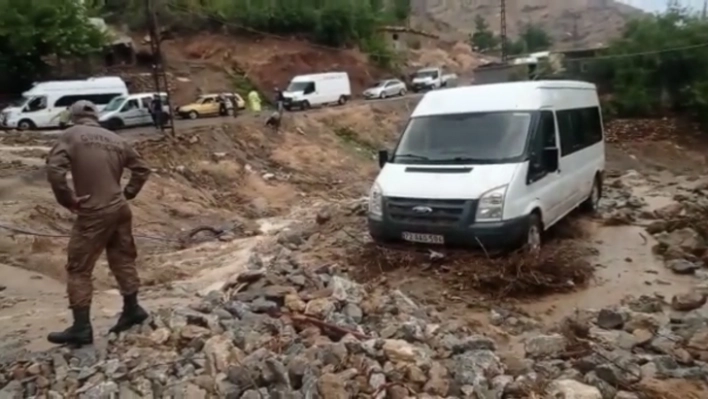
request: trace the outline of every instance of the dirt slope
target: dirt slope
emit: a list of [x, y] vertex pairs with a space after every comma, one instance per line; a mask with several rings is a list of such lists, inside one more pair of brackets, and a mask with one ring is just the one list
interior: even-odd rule
[[[250, 116], [239, 117], [232, 123], [181, 131], [176, 140], [151, 140], [139, 142], [135, 145], [156, 171], [133, 205], [137, 231], [144, 235], [178, 238], [188, 230], [203, 225], [231, 231], [237, 236], [253, 235], [258, 229], [253, 220], [288, 213], [292, 207], [301, 206], [323, 197], [355, 197], [365, 195], [376, 170], [374, 151], [394, 139], [407, 113], [408, 100], [319, 110], [306, 114], [288, 114], [280, 134], [263, 130], [262, 119]], [[73, 216], [56, 205], [48, 187], [44, 184], [40, 169], [51, 142], [39, 136], [6, 136], [1, 143], [0, 179], [1, 223], [54, 234], [68, 232]], [[4, 230], [0, 234], [0, 261], [59, 279], [63, 278], [65, 240], [8, 235]], [[156, 284], [181, 278], [195, 271], [195, 265], [174, 267], [159, 256], [166, 251], [173, 251], [177, 243], [143, 239], [144, 277], [148, 283]], [[113, 285], [106, 268], [98, 267], [97, 280], [102, 286]], [[28, 185], [15, 176], [34, 172], [35, 180]]]
[[[641, 11], [612, 0], [577, 0], [561, 1], [539, 0], [521, 0], [517, 1], [507, 1], [506, 9], [507, 15], [507, 32], [512, 37], [516, 37], [523, 26], [528, 23], [538, 24], [548, 31], [558, 47], [571, 47], [579, 48], [596, 46], [607, 41], [618, 34], [629, 17], [640, 15]], [[454, 29], [468, 33], [474, 30], [474, 19], [481, 14], [489, 24], [492, 30], [498, 33], [500, 28], [500, 2], [496, 0], [419, 0], [414, 2], [414, 10], [421, 15], [428, 16], [435, 20], [439, 20]]]

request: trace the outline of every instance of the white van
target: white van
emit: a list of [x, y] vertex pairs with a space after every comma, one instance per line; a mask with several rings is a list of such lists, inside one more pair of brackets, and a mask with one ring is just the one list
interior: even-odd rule
[[128, 90], [124, 81], [118, 77], [98, 77], [84, 80], [62, 81], [50, 81], [37, 83], [29, 90], [3, 110], [0, 116], [0, 125], [10, 128], [16, 128], [21, 130], [56, 127], [60, 125], [60, 114], [77, 100], [90, 100], [101, 110], [114, 98], [118, 96], [124, 96], [128, 94]]
[[[100, 124], [111, 130], [117, 130], [123, 128], [138, 126], [150, 125], [154, 123], [150, 111], [150, 105], [154, 97], [158, 93], [154, 92], [148, 93], [140, 93], [116, 97], [102, 110], [99, 119]], [[167, 102], [167, 94], [161, 91], [160, 95], [163, 106], [163, 111], [168, 111]]]
[[307, 75], [300, 75], [293, 78], [287, 89], [283, 92], [284, 102], [284, 108], [290, 110], [294, 108], [307, 109], [313, 106], [320, 106], [336, 103], [340, 105], [345, 104], [351, 97], [351, 87], [349, 77], [346, 72], [333, 72]]
[[416, 107], [392, 155], [385, 151], [379, 152], [379, 162], [382, 168], [370, 191], [368, 223], [370, 235], [377, 241], [403, 240], [423, 243], [483, 246], [504, 249], [526, 245], [533, 249], [540, 248], [542, 233], [580, 205], [594, 211], [601, 196], [605, 156], [604, 136], [600, 106], [595, 85], [574, 81], [527, 81], [462, 87], [426, 93]]

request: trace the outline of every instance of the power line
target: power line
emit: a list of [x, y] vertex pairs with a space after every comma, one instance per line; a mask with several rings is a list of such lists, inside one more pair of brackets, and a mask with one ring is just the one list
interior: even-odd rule
[[[564, 60], [567, 62], [576, 62], [622, 58], [627, 58], [683, 51], [708, 47], [708, 42], [699, 44], [653, 50], [631, 53], [616, 54], [571, 58]], [[266, 37], [287, 41], [291, 40], [291, 37], [279, 35], [254, 29], [235, 22], [226, 20], [207, 13], [199, 13], [182, 6], [177, 5], [168, 0], [168, 5], [176, 11], [187, 15], [196, 16], [218, 22], [225, 26], [229, 26], [260, 35]], [[314, 48], [321, 48], [327, 50], [341, 51], [342, 52], [352, 50], [345, 48], [330, 46], [309, 42], [303, 42], [307, 45]], [[531, 55], [532, 53], [515, 55], [515, 57], [523, 57]], [[374, 55], [378, 53], [368, 53]], [[563, 53], [559, 51], [556, 53]]]
[[[648, 51], [631, 53], [613, 54], [572, 58], [567, 58], [562, 61], [566, 64], [576, 62], [599, 61], [613, 59], [620, 59], [638, 57], [668, 53], [677, 52], [700, 49], [701, 48], [708, 48], [708, 42], [699, 44], [679, 47], [675, 47]], [[502, 69], [507, 68], [509, 65], [492, 65], [494, 66], [484, 67], [485, 70]], [[519, 55], [519, 59], [525, 56], [523, 55]], [[563, 54], [560, 51], [556, 54]]]

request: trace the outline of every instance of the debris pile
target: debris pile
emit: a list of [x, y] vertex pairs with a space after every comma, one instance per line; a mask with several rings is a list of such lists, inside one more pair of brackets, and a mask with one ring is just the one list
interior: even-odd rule
[[442, 319], [435, 311], [419, 306], [399, 290], [373, 291], [340, 275], [335, 265], [312, 269], [301, 266], [291, 251], [281, 247], [270, 259], [252, 255], [247, 269], [188, 307], [156, 310], [150, 322], [118, 337], [109, 335], [108, 345], [34, 353], [11, 351], [7, 344], [0, 349], [0, 397], [99, 398], [107, 397], [242, 398], [306, 398], [343, 399], [355, 397], [388, 398], [528, 398], [535, 393], [592, 399], [613, 398], [638, 398], [629, 392], [639, 390], [641, 378], [707, 378], [708, 318], [697, 310], [669, 317], [661, 313], [666, 304], [656, 298], [641, 297], [619, 308], [584, 312], [554, 331], [526, 332], [523, 350], [513, 367], [499, 355], [496, 341], [462, 323]]
[[[437, 276], [448, 283], [447, 286], [458, 287], [460, 291], [468, 291], [472, 289], [494, 298], [520, 298], [541, 296], [556, 293], [572, 291], [583, 286], [592, 279], [595, 268], [585, 259], [591, 250], [573, 239], [559, 239], [543, 247], [540, 253], [534, 256], [530, 255], [524, 251], [498, 256], [487, 254], [481, 251], [447, 251], [443, 254], [435, 251], [425, 252], [400, 251], [393, 247], [385, 247], [369, 244], [354, 248], [350, 256], [350, 263], [359, 264], [357, 273], [368, 275], [408, 267], [418, 268], [427, 264], [438, 271]], [[357, 280], [370, 280], [367, 276]]]
[[683, 135], [696, 135], [700, 134], [700, 128], [696, 125], [680, 119], [671, 117], [646, 119], [639, 118], [633, 119], [616, 119], [608, 121], [605, 125], [605, 129], [606, 141], [610, 143], [641, 142], [645, 142], [669, 140], [675, 139], [678, 134]]

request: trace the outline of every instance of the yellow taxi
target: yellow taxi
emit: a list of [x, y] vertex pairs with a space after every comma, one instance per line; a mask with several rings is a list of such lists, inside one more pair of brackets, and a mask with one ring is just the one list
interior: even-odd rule
[[237, 93], [211, 93], [209, 94], [200, 95], [194, 102], [180, 106], [176, 109], [177, 115], [186, 119], [196, 119], [202, 117], [226, 115], [226, 111], [222, 105], [221, 96], [226, 97], [230, 99], [236, 109], [239, 110], [245, 109], [246, 104], [243, 98]]

